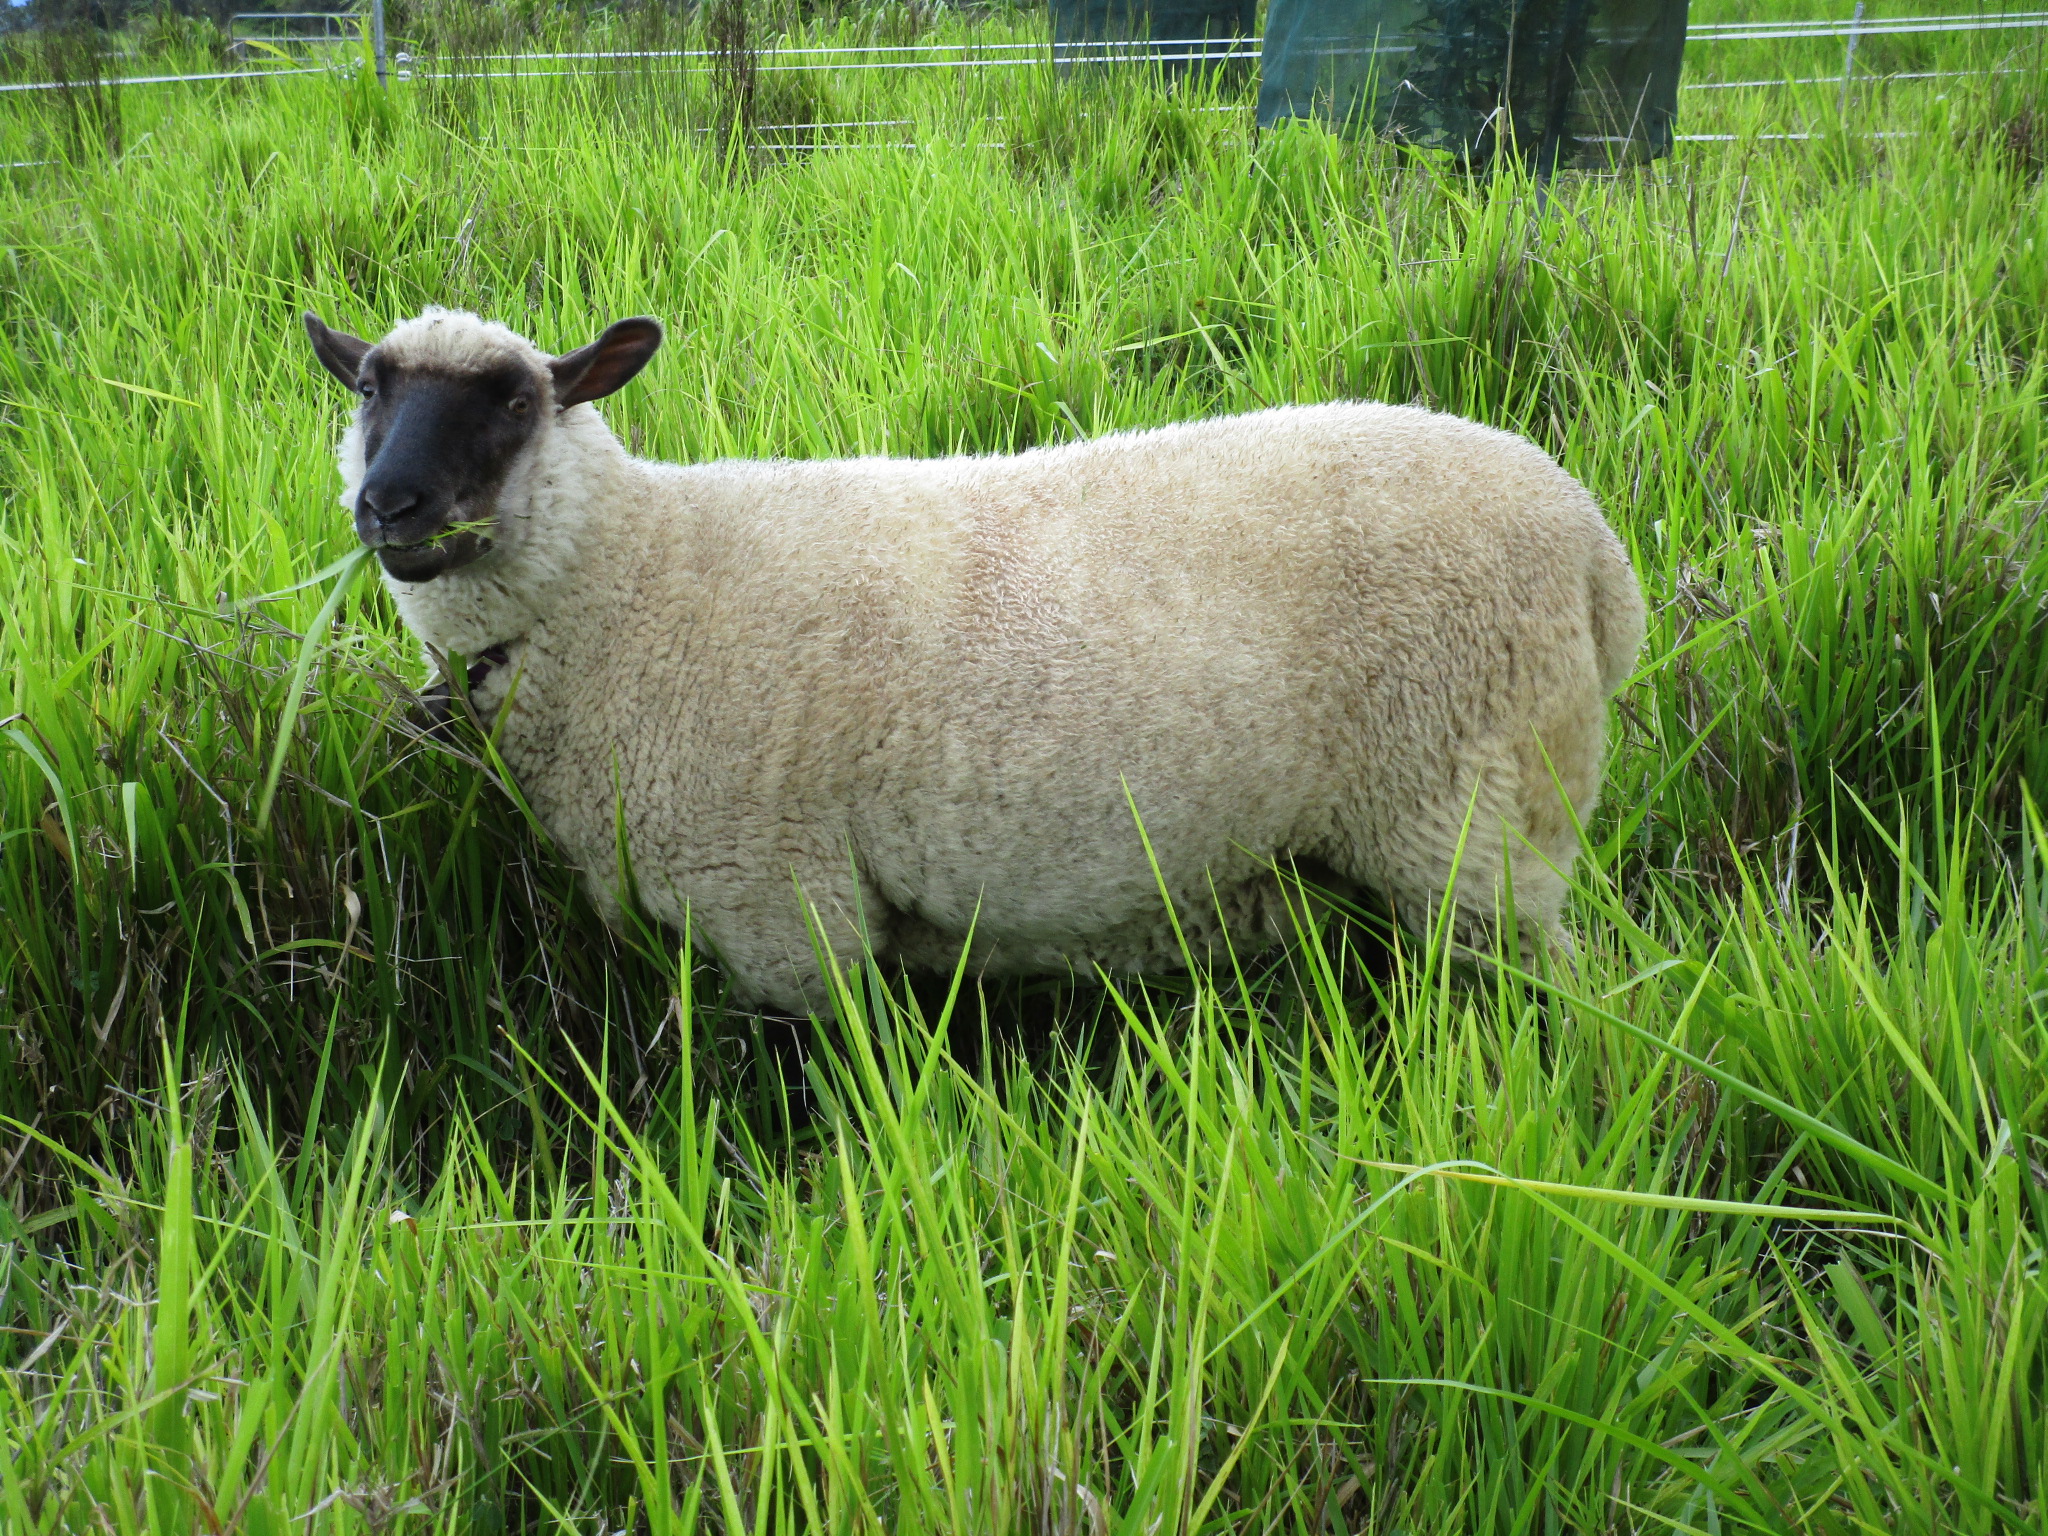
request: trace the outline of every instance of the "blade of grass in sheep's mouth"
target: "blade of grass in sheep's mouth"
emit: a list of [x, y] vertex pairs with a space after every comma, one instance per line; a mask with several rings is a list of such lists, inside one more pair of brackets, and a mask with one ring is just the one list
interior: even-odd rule
[[373, 552], [361, 547], [346, 559], [323, 605], [304, 635], [290, 681], [286, 701], [257, 807], [255, 826], [259, 835], [266, 830], [284, 760], [300, 710], [305, 684], [315, 655], [322, 649], [335, 614]]
[[418, 552], [432, 548], [459, 535], [470, 534], [482, 538], [486, 536], [490, 525], [488, 520], [481, 519], [452, 524], [424, 540], [406, 544], [386, 544], [378, 547], [378, 553], [394, 552], [401, 553]]

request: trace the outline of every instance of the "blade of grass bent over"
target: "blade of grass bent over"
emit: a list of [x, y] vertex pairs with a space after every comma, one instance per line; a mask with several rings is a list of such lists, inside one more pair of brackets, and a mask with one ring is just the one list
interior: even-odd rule
[[302, 642], [290, 681], [286, 701], [258, 803], [254, 826], [259, 834], [266, 830], [285, 755], [301, 708], [305, 683], [315, 656], [325, 643], [325, 636], [336, 612], [372, 553], [368, 548], [361, 548], [348, 558]]

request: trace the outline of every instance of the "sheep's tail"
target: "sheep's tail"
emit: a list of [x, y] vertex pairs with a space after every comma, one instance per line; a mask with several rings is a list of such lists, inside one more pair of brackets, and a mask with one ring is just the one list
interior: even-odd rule
[[1589, 576], [1589, 593], [1592, 627], [1603, 689], [1611, 695], [1631, 676], [1646, 633], [1645, 609], [1639, 585], [1623, 545], [1609, 530], [1597, 547]]

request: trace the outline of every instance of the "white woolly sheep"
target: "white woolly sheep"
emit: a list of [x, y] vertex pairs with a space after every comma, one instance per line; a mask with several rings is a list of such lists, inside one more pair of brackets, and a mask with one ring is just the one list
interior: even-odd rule
[[1507, 883], [1525, 933], [1557, 935], [1578, 833], [1600, 787], [1607, 697], [1628, 674], [1644, 633], [1643, 604], [1625, 551], [1586, 492], [1548, 456], [1518, 436], [1424, 409], [1361, 403], [1282, 408], [998, 456], [669, 465], [632, 458], [588, 404], [632, 379], [661, 342], [652, 320], [619, 321], [593, 344], [553, 360], [503, 326], [433, 308], [373, 345], [305, 317], [319, 359], [362, 399], [340, 449], [344, 495], [414, 635], [471, 661], [485, 719], [509, 697], [500, 744], [526, 799], [616, 921], [622, 849], [643, 909], [668, 926], [689, 919], [746, 1000], [798, 1012], [820, 1001], [812, 924], [833, 953], [947, 970], [972, 936], [972, 963], [988, 974], [1174, 966], [1182, 954], [1132, 810], [1191, 944], [1262, 948], [1286, 931], [1276, 861], [1301, 860], [1380, 893], [1411, 923], [1453, 886], [1464, 932], [1491, 929]]

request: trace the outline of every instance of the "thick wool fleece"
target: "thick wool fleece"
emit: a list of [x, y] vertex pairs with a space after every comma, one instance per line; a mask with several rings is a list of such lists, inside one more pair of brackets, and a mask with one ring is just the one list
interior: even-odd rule
[[[1273, 860], [1313, 861], [1419, 920], [1453, 881], [1466, 928], [1490, 926], [1508, 873], [1522, 928], [1555, 935], [1578, 835], [1599, 791], [1607, 697], [1627, 674], [1643, 636], [1643, 604], [1625, 552], [1584, 490], [1540, 450], [1516, 436], [1421, 409], [1349, 403], [1267, 411], [995, 457], [660, 465], [630, 458], [588, 404], [546, 420], [504, 486], [492, 552], [428, 584], [390, 583], [405, 622], [429, 644], [469, 655], [510, 642], [478, 700], [487, 716], [510, 695], [500, 746], [533, 808], [615, 917], [621, 829], [639, 902], [663, 923], [692, 922], [746, 999], [797, 1011], [820, 1000], [807, 907], [831, 950], [947, 969], [973, 933], [974, 962], [991, 973], [1173, 966], [1181, 956], [1132, 808], [1190, 941], [1256, 949], [1281, 936], [1285, 921]], [[381, 344], [393, 363], [456, 367], [509, 353], [544, 361], [523, 339], [467, 316], [430, 312]], [[348, 503], [364, 470], [358, 432], [341, 451]]]

